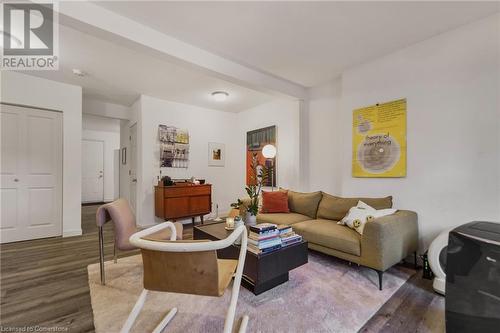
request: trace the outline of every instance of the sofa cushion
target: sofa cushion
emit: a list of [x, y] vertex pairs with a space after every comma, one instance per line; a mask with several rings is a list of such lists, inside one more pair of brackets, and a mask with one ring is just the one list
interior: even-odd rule
[[289, 213], [288, 201], [288, 197], [287, 193], [282, 191], [278, 191], [272, 192], [262, 191], [262, 206], [261, 213]]
[[360, 256], [360, 242], [361, 236], [355, 231], [343, 225], [338, 225], [336, 221], [321, 219], [310, 220], [297, 223], [293, 225], [293, 230], [305, 238], [309, 242], [350, 254]]
[[325, 193], [324, 192], [318, 208], [317, 217], [321, 219], [326, 219], [338, 221], [344, 218], [348, 213], [350, 208], [357, 206], [358, 201], [362, 201], [367, 204], [376, 209], [383, 209], [392, 208], [392, 196], [385, 197], [381, 198], [344, 198], [335, 196]]
[[318, 209], [318, 205], [322, 197], [321, 191], [314, 192], [308, 193], [297, 192], [288, 190], [288, 203], [290, 211], [296, 213], [308, 216], [313, 219], [316, 218], [317, 211]]
[[301, 214], [293, 213], [271, 213], [267, 214], [263, 213], [257, 214], [257, 223], [271, 223], [280, 225], [285, 224], [291, 225], [292, 224], [310, 219], [310, 217]]

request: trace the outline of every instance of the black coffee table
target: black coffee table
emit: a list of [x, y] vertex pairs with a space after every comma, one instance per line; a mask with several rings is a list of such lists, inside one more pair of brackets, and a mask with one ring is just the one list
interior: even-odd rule
[[[256, 295], [273, 288], [289, 280], [289, 271], [307, 263], [308, 259], [307, 240], [302, 242], [265, 254], [256, 254], [247, 250], [242, 281], [242, 285], [251, 291]], [[195, 226], [193, 232], [193, 239], [198, 240], [202, 239], [217, 240], [226, 238], [232, 231], [225, 230], [225, 222], [214, 222], [208, 221], [203, 225]], [[235, 245], [218, 251], [218, 257], [222, 259], [237, 259], [239, 254], [239, 247]]]

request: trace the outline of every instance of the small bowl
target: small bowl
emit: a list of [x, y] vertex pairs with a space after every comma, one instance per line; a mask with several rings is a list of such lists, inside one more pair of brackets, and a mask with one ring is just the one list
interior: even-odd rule
[[200, 185], [201, 183], [201, 185], [205, 184], [205, 179], [198, 179]]

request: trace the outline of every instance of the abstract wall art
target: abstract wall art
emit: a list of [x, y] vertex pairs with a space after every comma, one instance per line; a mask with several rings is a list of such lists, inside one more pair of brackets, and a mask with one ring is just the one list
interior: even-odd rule
[[257, 165], [257, 175], [261, 174], [264, 167], [272, 171], [272, 175], [265, 180], [262, 186], [276, 186], [276, 157], [267, 160], [262, 154], [262, 150], [265, 145], [271, 144], [276, 147], [276, 126], [271, 126], [254, 130], [247, 132], [246, 159], [246, 185], [254, 185], [252, 165]]

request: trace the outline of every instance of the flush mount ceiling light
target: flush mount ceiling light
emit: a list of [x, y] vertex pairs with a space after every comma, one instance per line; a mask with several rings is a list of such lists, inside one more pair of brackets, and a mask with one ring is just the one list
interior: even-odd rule
[[216, 91], [211, 94], [214, 100], [218, 102], [224, 101], [228, 98], [229, 94], [227, 92], [221, 91]]
[[75, 69], [77, 68], [73, 69], [72, 70], [73, 74], [77, 76], [81, 77], [85, 76], [85, 72], [79, 69]]

